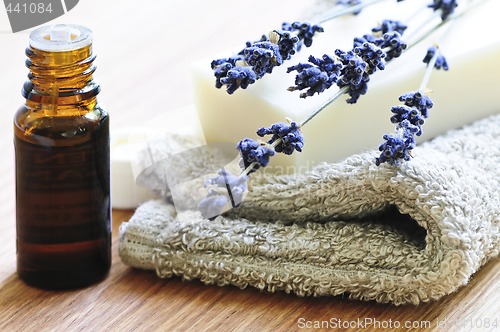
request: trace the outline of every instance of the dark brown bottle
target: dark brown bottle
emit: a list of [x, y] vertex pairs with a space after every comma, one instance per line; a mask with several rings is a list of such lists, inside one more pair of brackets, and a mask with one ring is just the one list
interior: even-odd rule
[[16, 113], [14, 121], [14, 139], [16, 159], [16, 218], [17, 240], [17, 272], [20, 278], [30, 285], [47, 289], [67, 289], [83, 287], [103, 279], [108, 273], [111, 261], [111, 234], [109, 128], [109, 116], [95, 98], [101, 89], [92, 76], [95, 70], [91, 31], [81, 26], [58, 25], [37, 29], [30, 34], [30, 45], [26, 51], [28, 58], [26, 64], [30, 71], [22, 92], [27, 101]]

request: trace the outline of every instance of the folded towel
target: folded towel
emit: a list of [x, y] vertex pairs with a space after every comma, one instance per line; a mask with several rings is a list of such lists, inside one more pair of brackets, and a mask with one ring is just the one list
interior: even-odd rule
[[379, 152], [373, 151], [353, 156], [340, 163], [319, 165], [307, 173], [298, 175], [275, 175], [258, 171], [250, 176], [250, 191], [241, 206], [211, 221], [203, 219], [198, 211], [177, 212], [172, 203], [165, 199], [148, 202], [138, 208], [133, 217], [121, 225], [119, 251], [123, 263], [134, 267], [154, 270], [162, 278], [178, 275], [188, 280], [199, 279], [207, 284], [249, 286], [272, 292], [280, 290], [302, 296], [347, 295], [351, 298], [397, 304], [427, 302], [451, 293], [467, 283], [473, 274], [490, 259], [500, 253], [500, 113], [424, 143], [413, 150], [414, 158], [397, 167], [386, 164], [375, 166], [374, 161]]

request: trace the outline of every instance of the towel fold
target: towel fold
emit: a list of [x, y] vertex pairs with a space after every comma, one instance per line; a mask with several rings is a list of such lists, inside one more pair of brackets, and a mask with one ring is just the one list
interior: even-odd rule
[[250, 176], [250, 191], [241, 206], [211, 221], [203, 219], [198, 211], [177, 212], [172, 203], [165, 199], [148, 202], [139, 207], [131, 219], [121, 225], [119, 251], [122, 262], [133, 267], [155, 270], [160, 278], [177, 275], [187, 279], [199, 279], [207, 284], [249, 286], [272, 292], [280, 290], [302, 296], [347, 295], [351, 298], [397, 304], [425, 302], [438, 299], [467, 284], [472, 275], [486, 262], [499, 254], [500, 244], [500, 113], [422, 144], [413, 150], [414, 158], [397, 167], [385, 164], [374, 166], [377, 150], [355, 155], [338, 164], [321, 164], [305, 174], [293, 175], [276, 175], [258, 171]]

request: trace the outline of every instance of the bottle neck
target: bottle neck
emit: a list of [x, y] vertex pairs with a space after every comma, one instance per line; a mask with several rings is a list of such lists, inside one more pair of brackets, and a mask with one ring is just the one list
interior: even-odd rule
[[93, 62], [96, 56], [92, 52], [92, 46], [88, 45], [75, 50], [65, 51], [43, 51], [29, 46], [26, 50], [27, 59], [26, 65], [30, 71], [28, 75], [29, 80], [24, 85], [22, 91], [22, 95], [26, 98], [28, 103], [42, 104], [42, 108], [52, 108], [55, 114], [57, 110], [63, 111], [75, 106], [82, 106], [89, 103], [95, 103], [95, 97], [100, 91], [100, 87], [93, 79], [93, 74], [97, 68]]

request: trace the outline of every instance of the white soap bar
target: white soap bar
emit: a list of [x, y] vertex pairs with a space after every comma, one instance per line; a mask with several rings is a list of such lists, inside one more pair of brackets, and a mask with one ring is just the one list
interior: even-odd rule
[[118, 209], [131, 209], [135, 208], [142, 203], [156, 197], [155, 188], [149, 188], [139, 184], [136, 180], [142, 170], [135, 166], [143, 162], [136, 158], [142, 158], [144, 150], [148, 148], [148, 144], [164, 134], [168, 133], [192, 136], [201, 137], [201, 129], [194, 108], [191, 106], [174, 111], [167, 112], [149, 122], [144, 122], [139, 126], [135, 127], [121, 128], [117, 130], [112, 130], [111, 135], [111, 187], [112, 207]]
[[143, 147], [148, 138], [148, 130], [144, 127], [132, 127], [113, 131], [111, 135], [111, 189], [112, 207], [118, 209], [129, 209], [137, 207], [141, 203], [153, 198], [155, 194], [147, 188], [144, 188], [137, 185], [133, 172], [132, 165], [137, 154]]
[[[237, 142], [245, 137], [258, 138], [255, 132], [259, 127], [267, 127], [276, 122], [284, 122], [287, 117], [299, 122], [338, 90], [334, 87], [320, 95], [304, 99], [298, 97], [299, 93], [286, 91], [287, 87], [293, 85], [295, 74], [286, 74], [286, 67], [305, 61], [310, 53], [319, 58], [325, 53], [332, 54], [337, 47], [346, 50], [352, 48], [352, 38], [367, 33], [381, 19], [397, 19], [407, 22], [403, 15], [411, 16], [412, 10], [404, 10], [402, 15], [390, 16], [391, 10], [396, 5], [389, 1], [385, 8], [376, 5], [365, 10], [357, 17], [343, 17], [325, 25], [325, 33], [318, 35], [310, 49], [305, 48], [289, 61], [245, 90], [238, 89], [233, 95], [228, 95], [224, 89], [216, 89], [214, 76], [210, 66], [211, 59], [202, 60], [193, 65], [193, 80], [196, 106], [207, 142]], [[432, 45], [436, 37], [431, 36], [387, 65], [386, 70], [372, 75], [368, 93], [353, 105], [347, 104], [342, 96], [303, 128], [305, 140], [304, 151], [290, 156], [280, 155], [272, 158], [273, 171], [289, 173], [306, 170], [323, 161], [336, 162], [355, 153], [377, 148], [383, 142], [382, 135], [394, 132], [394, 125], [389, 121], [391, 106], [401, 104], [397, 98], [403, 93], [418, 90], [425, 71], [425, 65], [422, 61], [428, 47]], [[435, 105], [422, 129], [424, 133], [418, 141], [427, 140], [447, 131], [500, 111], [500, 34], [490, 25], [496, 21], [500, 6], [497, 1], [489, 1], [453, 23], [440, 45], [450, 65], [450, 71], [434, 71], [428, 86], [434, 91], [430, 95]], [[228, 53], [215, 55], [213, 59], [229, 56], [240, 50], [236, 48]], [[411, 153], [418, 158], [418, 148]], [[380, 12], [388, 13], [381, 18]]]

